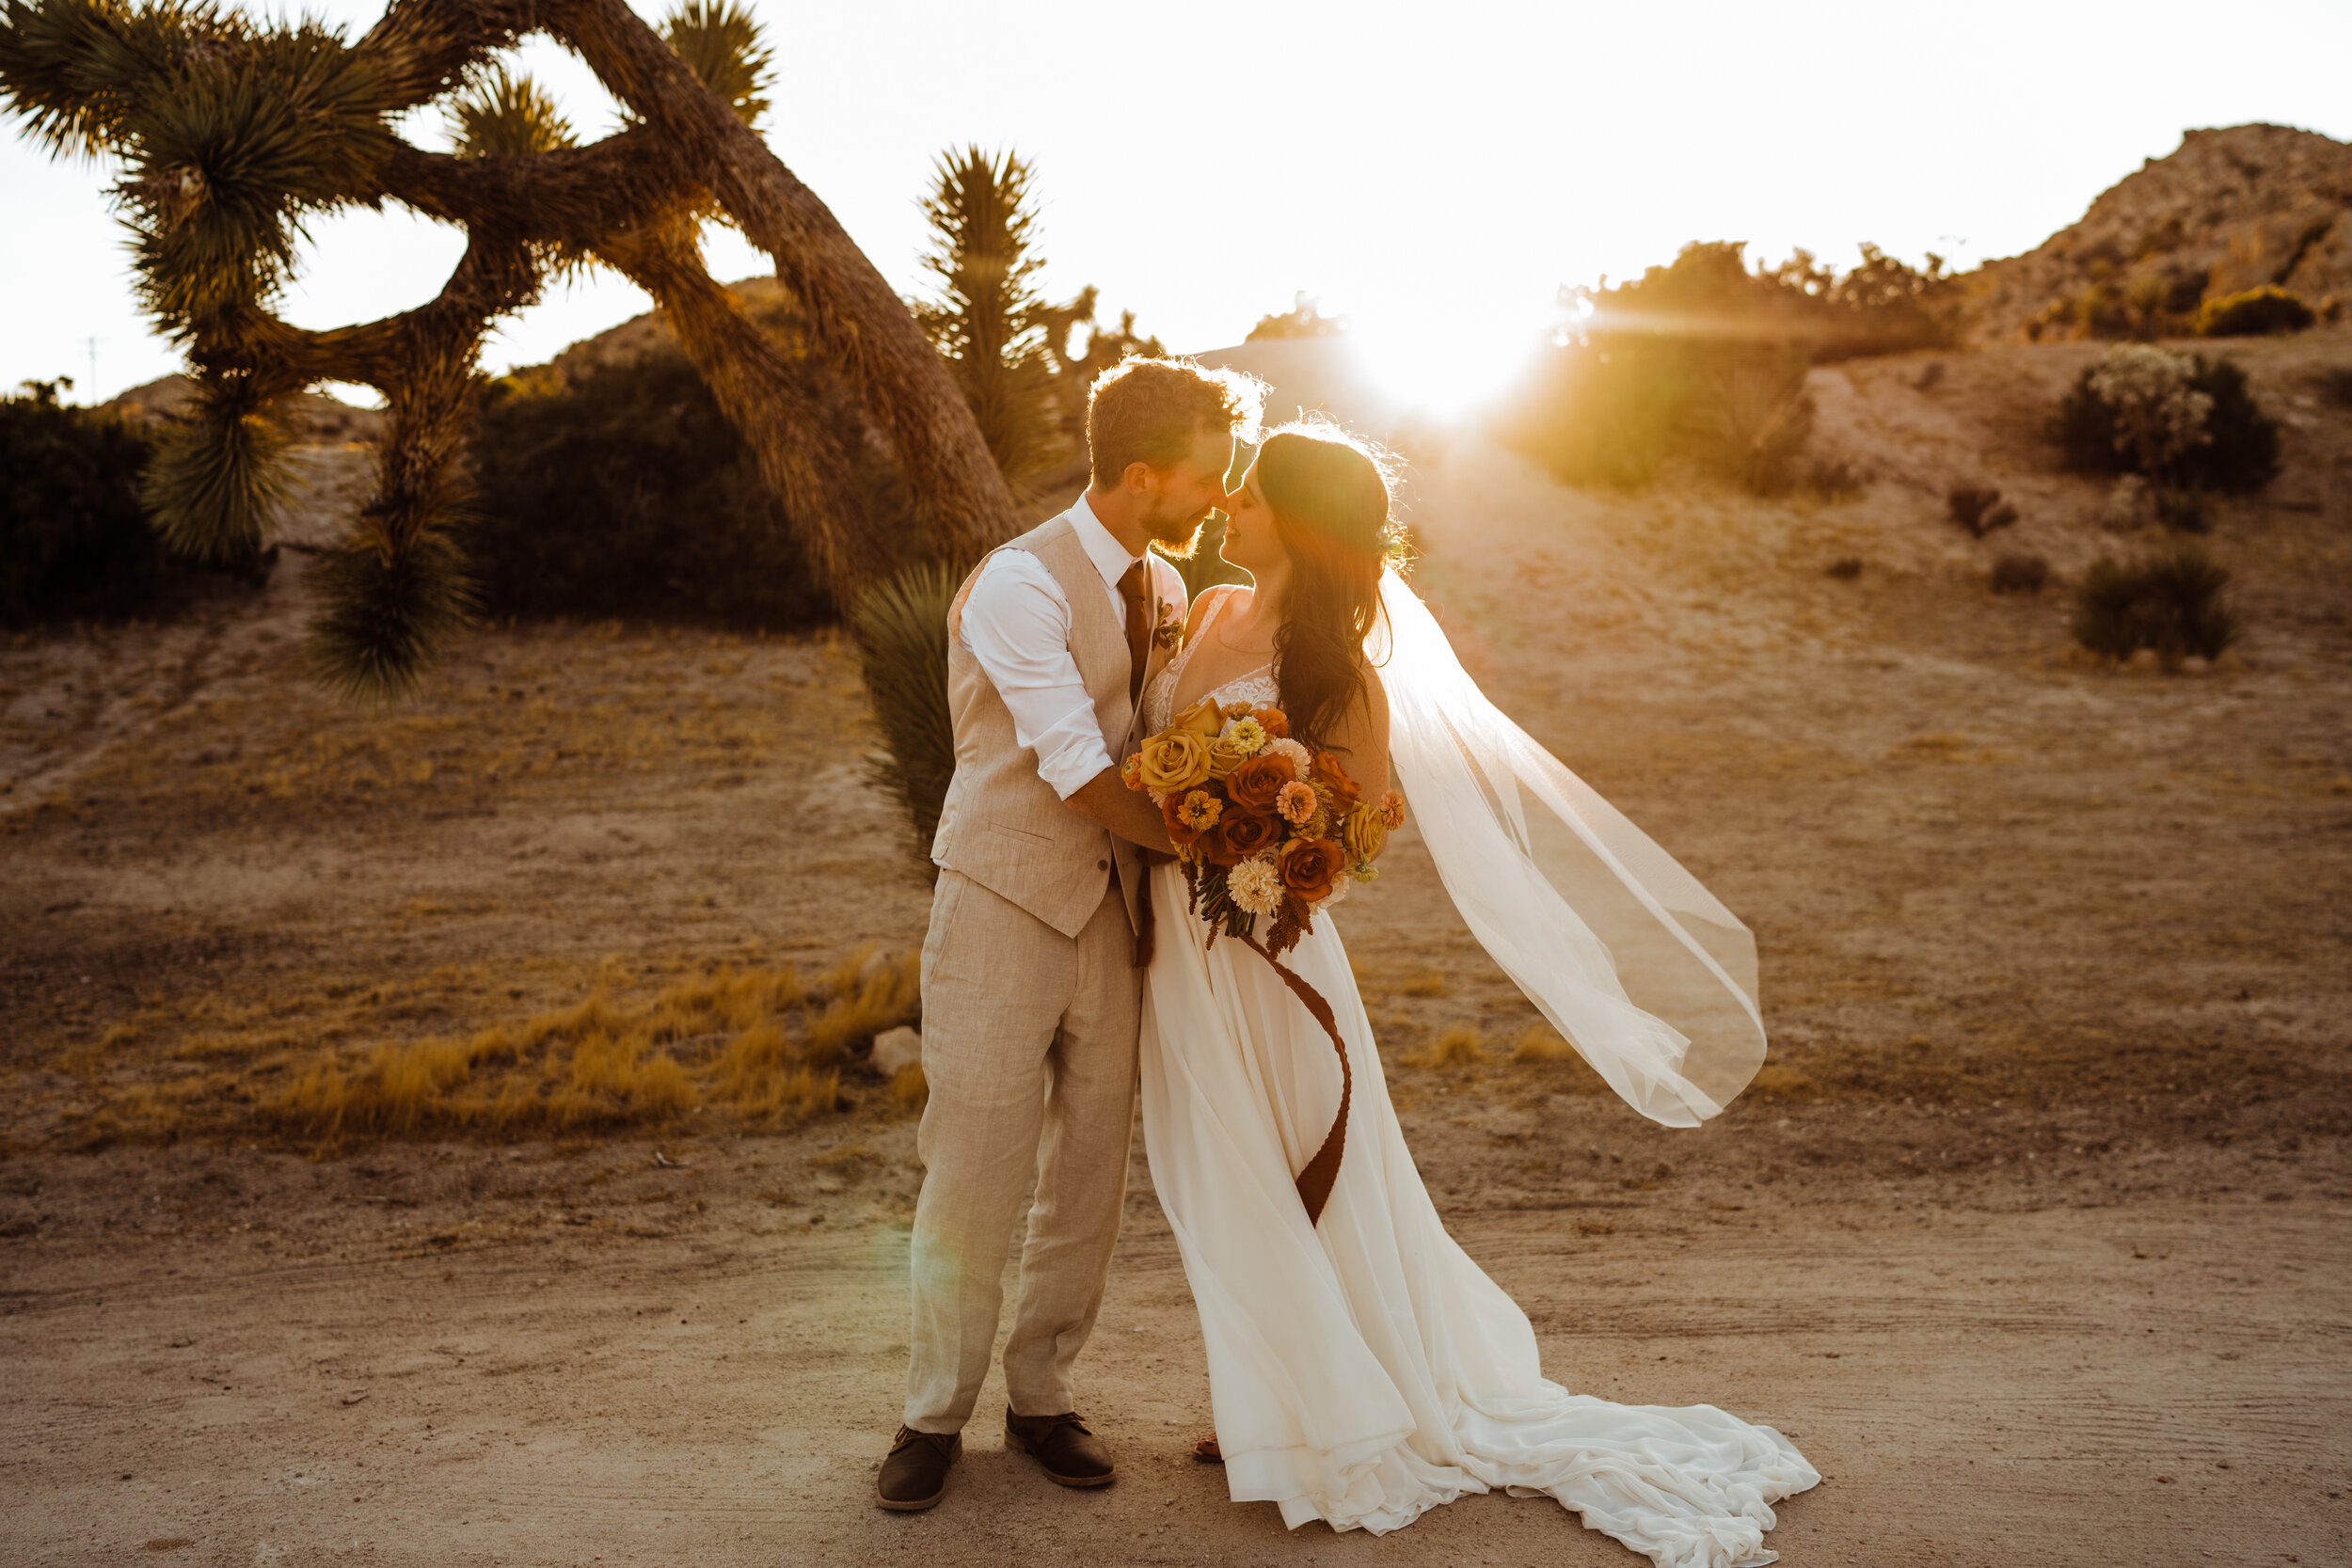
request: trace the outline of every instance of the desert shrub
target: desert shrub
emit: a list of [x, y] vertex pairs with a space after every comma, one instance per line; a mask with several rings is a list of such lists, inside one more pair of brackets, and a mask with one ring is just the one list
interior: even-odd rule
[[1584, 325], [1567, 341], [1546, 352], [1507, 404], [1498, 428], [1506, 442], [1541, 462], [1563, 483], [1627, 487], [1645, 483], [1670, 455], [1684, 453], [1754, 491], [1775, 494], [1797, 483], [1795, 461], [1811, 426], [1814, 407], [1804, 391], [1805, 372], [1813, 363], [1943, 345], [1954, 341], [1950, 291], [1937, 258], [1922, 272], [1866, 245], [1861, 264], [1842, 276], [1801, 251], [1779, 267], [1749, 266], [1741, 243], [1686, 245], [1675, 261], [1612, 289], [1562, 291]]
[[2039, 594], [2048, 581], [2050, 574], [2048, 562], [2039, 555], [2011, 551], [2005, 552], [1996, 559], [1991, 572], [1990, 584], [1994, 594]]
[[2238, 623], [2222, 599], [2231, 574], [2194, 545], [2184, 545], [2169, 553], [2131, 564], [2103, 557], [2090, 567], [2076, 592], [2073, 629], [2076, 641], [2091, 652], [2122, 661], [2142, 649], [2153, 650], [2168, 666], [2188, 657], [2215, 658], [2237, 638]]
[[1295, 293], [1293, 309], [1262, 316], [1246, 336], [1245, 341], [1317, 338], [1344, 335], [1348, 324], [1343, 319], [1323, 313], [1318, 300], [1302, 291]]
[[2313, 325], [2316, 316], [2311, 308], [2296, 294], [2274, 286], [2265, 286], [2205, 301], [2197, 312], [2196, 330], [2202, 337], [2258, 336], [2302, 331]]
[[2324, 400], [2336, 407], [2352, 409], [2352, 366], [2329, 367], [2320, 372], [2317, 379], [2319, 393]]
[[26, 383], [24, 395], [0, 399], [0, 623], [14, 626], [53, 618], [123, 616], [141, 609], [162, 586], [166, 555], [138, 501], [138, 483], [153, 449], [145, 436], [117, 419], [58, 404], [56, 383]]
[[883, 744], [869, 763], [872, 780], [897, 801], [905, 816], [925, 865], [955, 764], [952, 722], [947, 701], [947, 613], [964, 574], [939, 562], [921, 562], [865, 594], [850, 616], [864, 680]]
[[2249, 392], [2245, 372], [2232, 361], [2183, 356], [2145, 345], [2119, 345], [2083, 372], [2062, 401], [2052, 429], [2070, 470], [2101, 474], [2140, 474], [2159, 483], [2240, 494], [2257, 491], [2278, 472], [2280, 437], [2278, 423], [2263, 414]]
[[1952, 487], [1947, 493], [1947, 512], [1953, 521], [1976, 538], [1982, 538], [1988, 533], [2014, 524], [2019, 517], [2014, 506], [2001, 501], [2000, 492], [1996, 488], [1963, 484]]
[[2158, 487], [2153, 494], [2153, 504], [2156, 519], [2163, 528], [2175, 532], [2201, 534], [2210, 531], [2212, 525], [2211, 503], [2203, 492], [2169, 487]]
[[1841, 557], [1832, 562], [1825, 569], [1825, 574], [1834, 579], [1849, 581], [1857, 579], [1865, 568], [1865, 562], [1858, 557]]
[[[493, 615], [676, 618], [751, 627], [785, 628], [828, 619], [834, 611], [748, 448], [682, 351], [663, 344], [628, 362], [595, 366], [570, 380], [548, 369], [521, 372], [490, 384], [471, 436], [476, 503], [462, 534], [483, 610]], [[850, 477], [878, 529], [894, 530], [904, 510], [898, 477], [858, 432], [849, 443], [862, 466]], [[805, 360], [818, 405], [841, 409], [840, 394], [818, 367]]]
[[1863, 467], [1846, 459], [1817, 459], [1806, 467], [1802, 479], [1803, 487], [1825, 499], [1834, 501], [1846, 499], [1861, 494], [1867, 488], [1870, 476]]

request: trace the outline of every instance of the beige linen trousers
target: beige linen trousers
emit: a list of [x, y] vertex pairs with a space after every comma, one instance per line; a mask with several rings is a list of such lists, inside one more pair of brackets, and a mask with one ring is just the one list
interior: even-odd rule
[[[1030, 1417], [1074, 1410], [1073, 1364], [1095, 1323], [1121, 1216], [1136, 1072], [1141, 974], [1134, 967], [1134, 899], [1146, 883], [1134, 848], [1070, 809], [1038, 775], [1035, 754], [1019, 745], [1009, 709], [954, 631], [973, 578], [967, 578], [949, 613], [949, 694], [958, 757], [932, 854], [941, 868], [921, 966], [924, 1068], [930, 1093], [917, 1139], [925, 1174], [910, 1246], [913, 1312], [904, 1424], [923, 1433], [959, 1432], [971, 1415], [987, 1370], [1002, 1308], [1002, 1273], [1021, 1203], [1035, 1177], [1004, 1375], [1012, 1410]], [[1071, 649], [1113, 752], [1123, 753], [1134, 721], [1126, 630], [1067, 516], [1055, 518], [1001, 547], [1032, 552], [1055, 578], [1072, 610]], [[1146, 678], [1166, 656], [1153, 642]]]

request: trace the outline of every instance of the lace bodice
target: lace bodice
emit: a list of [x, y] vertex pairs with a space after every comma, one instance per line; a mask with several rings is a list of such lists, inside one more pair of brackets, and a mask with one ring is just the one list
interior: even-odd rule
[[[1200, 624], [1176, 655], [1147, 686], [1142, 696], [1146, 735], [1155, 735], [1166, 729], [1173, 718], [1174, 697], [1192, 652], [1208, 631], [1232, 597], [1231, 592], [1220, 593], [1205, 610]], [[1245, 701], [1254, 705], [1279, 705], [1279, 689], [1271, 663], [1217, 686], [1202, 695], [1215, 698], [1221, 704]]]

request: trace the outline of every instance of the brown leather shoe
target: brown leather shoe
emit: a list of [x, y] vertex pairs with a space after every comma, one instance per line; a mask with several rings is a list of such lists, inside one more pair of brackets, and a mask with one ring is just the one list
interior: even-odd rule
[[1022, 1417], [1007, 1409], [1007, 1448], [1037, 1457], [1049, 1479], [1067, 1487], [1092, 1487], [1109, 1484], [1115, 1480], [1115, 1467], [1104, 1441], [1092, 1433], [1074, 1412], [1044, 1417]]
[[946, 1488], [948, 1471], [961, 1458], [961, 1433], [939, 1434], [923, 1433], [902, 1426], [898, 1432], [892, 1449], [880, 1468], [877, 1484], [879, 1505], [885, 1510], [908, 1512], [929, 1510], [940, 1500]]

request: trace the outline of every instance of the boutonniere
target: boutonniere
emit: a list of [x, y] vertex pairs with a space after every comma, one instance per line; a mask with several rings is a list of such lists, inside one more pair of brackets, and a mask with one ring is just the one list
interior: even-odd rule
[[1172, 604], [1162, 603], [1159, 608], [1159, 621], [1152, 634], [1153, 641], [1165, 651], [1172, 655], [1181, 647], [1184, 633], [1184, 620]]

